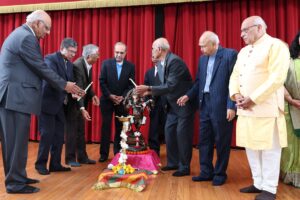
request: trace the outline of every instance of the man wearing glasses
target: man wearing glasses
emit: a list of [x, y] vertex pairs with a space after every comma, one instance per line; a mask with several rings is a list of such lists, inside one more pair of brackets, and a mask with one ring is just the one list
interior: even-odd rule
[[[127, 114], [122, 103], [128, 91], [134, 87], [129, 79], [135, 80], [135, 65], [125, 60], [127, 49], [126, 45], [121, 42], [117, 42], [114, 46], [114, 58], [105, 60], [102, 64], [100, 78], [99, 77], [102, 94], [100, 101], [102, 117], [100, 156], [99, 162], [104, 162], [108, 159], [109, 153], [110, 142], [111, 134], [111, 126], [113, 112], [117, 116], [126, 116]], [[122, 124], [115, 117], [115, 126], [114, 147], [113, 151], [116, 155], [120, 150], [120, 133], [122, 128]]]
[[[35, 167], [39, 174], [43, 175], [47, 175], [51, 172], [64, 171], [70, 171], [71, 168], [61, 166], [61, 157], [62, 149], [64, 141], [64, 131], [65, 117], [64, 110], [67, 103], [67, 94], [63, 92], [52, 87], [51, 85], [44, 81], [43, 84], [42, 111], [39, 117], [39, 129], [41, 138], [40, 139], [39, 148], [36, 162], [35, 163]], [[73, 65], [71, 61], [76, 54], [77, 50], [77, 42], [70, 38], [66, 38], [61, 42], [60, 51], [50, 54], [45, 57], [45, 63], [63, 79], [67, 81], [73, 81]], [[48, 170], [47, 166], [49, 151], [51, 155], [50, 159], [49, 170]]]
[[236, 130], [237, 136], [237, 145], [246, 148], [246, 152], [249, 164], [252, 172], [253, 184], [239, 190], [243, 193], [260, 193], [254, 198], [257, 200], [271, 200], [275, 199], [278, 185], [281, 149], [287, 146], [287, 137], [284, 113], [284, 89], [283, 85], [286, 78], [289, 65], [289, 51], [285, 44], [281, 41], [268, 35], [266, 31], [267, 26], [262, 18], [258, 16], [251, 16], [243, 21], [241, 28], [241, 36], [247, 45], [239, 52], [237, 61], [230, 79], [229, 89], [231, 98], [236, 101], [238, 118]]

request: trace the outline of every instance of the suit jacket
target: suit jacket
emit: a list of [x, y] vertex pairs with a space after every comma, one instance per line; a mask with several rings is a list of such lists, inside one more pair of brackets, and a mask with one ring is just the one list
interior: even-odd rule
[[[222, 48], [220, 45], [217, 51], [213, 69], [209, 91], [211, 103], [213, 104], [211, 115], [212, 119], [219, 120], [225, 120], [227, 113], [227, 109], [235, 109], [235, 103], [230, 99], [228, 85], [229, 87], [229, 80], [237, 57], [237, 53], [234, 49]], [[190, 99], [196, 99], [199, 103], [199, 108], [201, 112], [204, 95], [204, 89], [206, 81], [207, 67], [209, 56], [202, 55], [199, 60], [197, 76], [195, 81], [193, 87], [187, 94]]]
[[16, 111], [30, 114], [31, 113], [38, 115], [41, 111], [42, 91], [42, 79], [46, 80], [49, 84], [58, 89], [61, 90], [65, 89], [66, 81], [62, 79], [45, 64], [43, 58], [38, 40], [30, 29], [25, 23], [23, 25], [14, 30], [7, 38], [4, 42], [2, 48], [0, 58], [0, 101], [5, 108]]
[[[144, 80], [144, 85], [152, 86], [156, 86], [162, 84], [158, 79], [158, 83], [155, 79], [155, 66], [153, 67], [146, 72]], [[152, 96], [151, 98], [154, 100], [155, 104], [155, 106], [161, 105], [164, 106], [166, 105], [166, 98], [165, 100], [164, 96]]]
[[125, 60], [124, 60], [119, 80], [118, 81], [117, 71], [116, 60], [114, 59], [109, 59], [102, 62], [101, 72], [99, 80], [100, 80], [100, 87], [102, 92], [102, 96], [101, 99], [105, 100], [109, 100], [109, 95], [112, 94], [125, 97], [128, 91], [132, 89], [134, 86], [129, 79], [135, 80], [135, 68], [134, 64], [131, 63]]
[[186, 94], [186, 92], [193, 86], [192, 78], [188, 69], [186, 65], [183, 60], [176, 55], [172, 53], [168, 53], [165, 60], [165, 64], [164, 68], [165, 72], [165, 80], [163, 84], [159, 86], [152, 86], [152, 94], [155, 96], [165, 95], [167, 99], [168, 106], [171, 107], [167, 109], [172, 109], [178, 116], [185, 117], [193, 113], [195, 109], [192, 101], [187, 102], [186, 106], [182, 106], [177, 105], [177, 99], [182, 96]]
[[[92, 68], [90, 69], [88, 73], [86, 64], [84, 58], [85, 57], [79, 57], [73, 64], [73, 70], [74, 80], [79, 87], [85, 89], [92, 81]], [[78, 101], [70, 96], [69, 95], [68, 106], [68, 117], [74, 119], [76, 119], [77, 114], [81, 113], [80, 112], [80, 107], [84, 107], [87, 108], [89, 102], [95, 94], [95, 93], [91, 86], [87, 91], [85, 96], [83, 97]]]
[[[43, 92], [42, 107], [42, 111], [48, 114], [50, 114], [54, 115], [58, 113], [63, 106], [63, 103], [67, 95], [66, 91], [58, 90], [51, 86], [48, 82], [44, 81], [43, 82]], [[66, 61], [66, 63], [61, 53], [60, 52], [56, 52], [51, 54], [50, 54], [45, 57], [45, 63], [63, 79], [67, 81], [73, 81], [73, 65], [70, 61]]]

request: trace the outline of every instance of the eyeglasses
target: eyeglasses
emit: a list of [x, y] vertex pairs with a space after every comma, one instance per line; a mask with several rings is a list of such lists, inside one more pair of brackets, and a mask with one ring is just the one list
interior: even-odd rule
[[46, 30], [49, 31], [50, 31], [51, 28], [42, 20], [38, 20], [43, 23]]
[[78, 52], [73, 50], [67, 49], [67, 50], [68, 52], [72, 54], [76, 54]]
[[243, 32], [246, 33], [250, 30], [250, 28], [257, 26], [259, 25], [251, 25], [253, 26], [249, 26], [245, 28], [241, 29], [242, 34]]

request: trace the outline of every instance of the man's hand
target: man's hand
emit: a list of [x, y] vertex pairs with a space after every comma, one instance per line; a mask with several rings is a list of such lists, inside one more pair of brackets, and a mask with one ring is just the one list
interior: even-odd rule
[[118, 104], [118, 99], [116, 95], [111, 94], [110, 96], [109, 94], [109, 98], [113, 103], [114, 104]]
[[294, 99], [293, 98], [290, 104], [298, 109], [300, 109], [300, 100]]
[[82, 97], [85, 95], [85, 91], [81, 89], [81, 88], [76, 85], [76, 83], [72, 82], [67, 82], [66, 87], [65, 85], [65, 90], [67, 93], [71, 93], [79, 96]]
[[177, 104], [180, 106], [185, 106], [186, 102], [189, 101], [189, 97], [186, 95], [185, 95], [181, 97], [177, 100]]
[[93, 105], [98, 106], [100, 105], [100, 103], [99, 99], [96, 95], [92, 97], [92, 99]]
[[228, 121], [232, 121], [234, 118], [236, 114], [235, 110], [231, 109], [227, 109], [227, 119]]
[[81, 113], [83, 118], [88, 121], [91, 121], [91, 118], [89, 114], [85, 109], [81, 109]]
[[124, 99], [124, 97], [123, 96], [119, 96], [111, 94], [109, 97], [111, 100], [112, 102], [113, 100], [114, 105], [119, 105]]
[[244, 97], [243, 99], [239, 99], [237, 102], [236, 106], [241, 109], [248, 110], [246, 109], [251, 110], [251, 107], [255, 105], [255, 103], [249, 98], [251, 97]]
[[151, 93], [149, 90], [148, 92], [149, 86], [143, 85], [138, 85], [140, 86], [136, 86], [135, 91], [136, 89], [137, 94], [141, 96], [146, 96], [151, 94]]

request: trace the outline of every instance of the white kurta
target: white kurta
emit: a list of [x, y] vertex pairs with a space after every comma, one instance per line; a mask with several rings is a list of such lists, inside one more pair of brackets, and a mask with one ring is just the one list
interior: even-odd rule
[[252, 45], [248, 45], [242, 49], [238, 55], [237, 61], [230, 79], [229, 89], [231, 98], [235, 94], [239, 93], [245, 97], [249, 96], [255, 104], [251, 109], [244, 110], [240, 109], [237, 110], [238, 120], [236, 130], [237, 145], [257, 150], [270, 149], [272, 148], [273, 135], [274, 126], [277, 126], [278, 130], [280, 147], [284, 147], [287, 146], [286, 126], [284, 116], [284, 90], [283, 86], [287, 73], [289, 65], [289, 50], [283, 42], [266, 34], [264, 34], [261, 38]]

